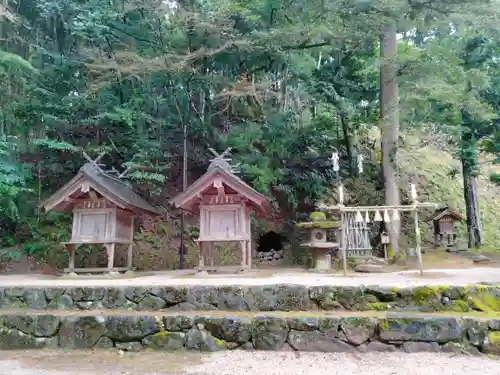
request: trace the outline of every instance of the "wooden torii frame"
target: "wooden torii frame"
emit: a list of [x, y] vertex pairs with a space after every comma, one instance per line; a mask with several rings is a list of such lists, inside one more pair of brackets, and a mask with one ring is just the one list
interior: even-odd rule
[[[417, 196], [415, 184], [411, 184], [411, 188], [410, 195], [413, 203], [409, 205], [383, 206], [344, 206], [344, 193], [343, 184], [338, 184], [338, 191], [339, 201], [337, 205], [329, 206], [322, 204], [318, 205], [318, 209], [328, 211], [335, 211], [340, 213], [341, 221], [341, 250], [343, 261], [344, 276], [348, 274], [347, 263], [347, 242], [345, 234], [346, 230], [346, 225], [345, 218], [347, 213], [355, 213], [357, 220], [368, 220], [369, 213], [375, 213], [373, 221], [381, 221], [390, 222], [391, 218], [389, 212], [392, 213], [392, 221], [399, 220], [401, 212], [412, 212], [414, 220], [414, 228], [416, 240], [416, 254], [418, 259], [420, 276], [423, 276], [423, 266], [421, 250], [421, 236], [419, 224], [419, 210], [424, 209], [435, 209], [439, 206], [435, 203], [419, 202]], [[383, 216], [379, 213], [384, 212]]]

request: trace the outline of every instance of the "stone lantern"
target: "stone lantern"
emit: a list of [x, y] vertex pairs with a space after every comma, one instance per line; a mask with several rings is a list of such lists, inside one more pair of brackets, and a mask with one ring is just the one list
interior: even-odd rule
[[300, 245], [303, 247], [311, 249], [314, 263], [313, 269], [318, 270], [327, 270], [331, 269], [331, 251], [336, 248], [338, 248], [338, 244], [333, 242], [327, 242], [327, 236], [328, 230], [337, 229], [340, 224], [336, 221], [329, 221], [324, 213], [320, 212], [312, 212], [309, 217], [309, 222], [298, 223], [296, 227], [309, 230], [309, 241]]

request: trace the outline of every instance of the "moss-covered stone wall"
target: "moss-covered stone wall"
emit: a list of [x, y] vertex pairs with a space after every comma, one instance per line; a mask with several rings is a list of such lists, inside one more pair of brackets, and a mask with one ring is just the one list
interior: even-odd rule
[[291, 313], [247, 315], [212, 315], [205, 313], [199, 315], [181, 314], [164, 314], [115, 312], [106, 316], [100, 313], [82, 312], [75, 314], [49, 312], [39, 313], [27, 312], [7, 313], [0, 315], [0, 350], [56, 348], [71, 349], [114, 348], [126, 351], [155, 350], [171, 351], [182, 350], [213, 351], [236, 349], [316, 351], [329, 352], [365, 352], [369, 351], [388, 352], [402, 351], [407, 352], [430, 351], [480, 354], [478, 353], [500, 354], [500, 320], [481, 318], [461, 318], [450, 316], [410, 316], [387, 314], [376, 316], [350, 316], [336, 317], [317, 314], [301, 315]]
[[132, 310], [182, 310], [276, 311], [340, 310], [357, 311], [373, 310], [378, 311], [419, 311], [424, 312], [443, 311], [466, 312], [477, 311], [494, 314], [500, 312], [500, 286], [484, 285], [456, 286], [426, 286], [403, 288], [395, 288], [375, 286], [358, 287], [338, 286], [309, 286], [286, 284], [258, 286], [194, 286], [122, 287], [46, 288], [0, 288], [0, 309], [29, 308], [34, 309], [82, 310], [126, 308]]

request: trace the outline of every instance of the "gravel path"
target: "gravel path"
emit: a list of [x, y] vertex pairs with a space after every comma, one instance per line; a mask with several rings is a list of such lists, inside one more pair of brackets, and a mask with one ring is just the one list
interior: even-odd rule
[[296, 353], [290, 352], [252, 352], [235, 351], [207, 355], [180, 353], [147, 353], [118, 355], [114, 352], [103, 353], [99, 352], [59, 353], [22, 353], [3, 355], [7, 352], [0, 353], [0, 358], [10, 358], [0, 360], [0, 375], [93, 375], [100, 373], [114, 375], [288, 375], [371, 375], [377, 374], [394, 375], [500, 375], [500, 362], [486, 357], [477, 357], [457, 356], [446, 354], [421, 353], [415, 354], [394, 353], [386, 354], [379, 353], [351, 354]]
[[500, 273], [498, 268], [473, 268], [469, 269], [435, 269], [424, 271], [424, 276], [420, 277], [417, 271], [409, 271], [379, 274], [369, 274], [351, 273], [347, 277], [337, 274], [324, 274], [295, 270], [275, 270], [270, 274], [269, 270], [253, 271], [247, 274], [240, 275], [183, 276], [178, 272], [162, 272], [151, 274], [136, 274], [136, 277], [116, 277], [108, 276], [101, 277], [83, 276], [62, 278], [38, 275], [8, 275], [0, 276], [0, 287], [24, 287], [28, 286], [37, 287], [90, 286], [119, 287], [130, 286], [205, 285], [262, 285], [288, 283], [310, 286], [317, 285], [353, 286], [366, 285], [375, 285], [395, 287], [403, 287], [427, 285], [464, 285], [482, 282], [491, 283], [500, 283]]
[[500, 362], [483, 357], [469, 357], [427, 353], [411, 354], [402, 353], [396, 354], [367, 353], [358, 355], [338, 353], [331, 354], [313, 353], [268, 353], [256, 352], [252, 353], [238, 352], [230, 352], [213, 355], [205, 364], [191, 367], [185, 372], [195, 375], [226, 375], [247, 374], [270, 375], [371, 375], [375, 374], [386, 375], [496, 375], [500, 373]]

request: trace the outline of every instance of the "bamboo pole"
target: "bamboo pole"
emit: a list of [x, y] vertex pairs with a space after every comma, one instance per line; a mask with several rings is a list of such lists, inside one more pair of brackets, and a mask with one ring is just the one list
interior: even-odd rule
[[347, 261], [347, 242], [345, 226], [346, 226], [345, 220], [345, 216], [341, 211], [341, 246], [342, 258], [343, 266], [344, 276], [348, 276]]
[[403, 212], [405, 211], [410, 212], [417, 208], [435, 208], [438, 206], [434, 203], [417, 203], [417, 205], [406, 205], [384, 206], [360, 206], [352, 207], [340, 205], [330, 206], [322, 205], [317, 208], [319, 209], [329, 211], [352, 212], [374, 211], [393, 210], [397, 210]]
[[[344, 201], [344, 194], [343, 185], [339, 183], [338, 186], [338, 206], [340, 210], [341, 230], [341, 247], [342, 257], [344, 276], [348, 276], [347, 261], [347, 249], [346, 222], [346, 218], [342, 210]], [[339, 175], [337, 171], [337, 181], [339, 181]]]
[[419, 225], [419, 219], [418, 210], [415, 206], [414, 215], [414, 221], [416, 241], [416, 250], [419, 266], [419, 272], [420, 276], [423, 276], [423, 263], [421, 249], [421, 237]]

